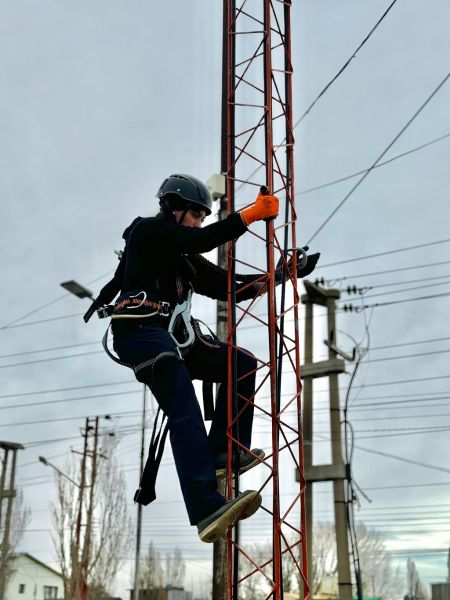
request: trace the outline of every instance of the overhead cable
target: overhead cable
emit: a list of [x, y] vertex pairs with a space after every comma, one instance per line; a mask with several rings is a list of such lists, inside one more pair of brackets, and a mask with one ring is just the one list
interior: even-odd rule
[[99, 387], [107, 387], [111, 386], [124, 385], [135, 384], [137, 381], [129, 379], [131, 380], [124, 380], [112, 382], [99, 383], [95, 384], [87, 384], [79, 386], [75, 386], [62, 388], [54, 388], [43, 390], [36, 390], [25, 392], [19, 392], [8, 394], [0, 395], [0, 399], [25, 396], [31, 396], [44, 394], [55, 393], [79, 390], [83, 389], [87, 389]]
[[54, 351], [66, 349], [71, 349], [77, 347], [91, 345], [100, 345], [100, 342], [97, 340], [93, 342], [88, 342], [78, 343], [60, 346], [44, 348], [40, 348], [38, 349], [12, 353], [8, 354], [0, 355], [0, 359], [9, 358], [31, 354], [35, 354]]
[[142, 391], [124, 391], [122, 392], [118, 392], [88, 396], [79, 397], [62, 399], [54, 400], [49, 400], [36, 402], [17, 404], [10, 405], [4, 406], [0, 406], [0, 410], [22, 408], [54, 404], [63, 403], [69, 403], [77, 401], [88, 400], [96, 398], [108, 397], [142, 393]]
[[[421, 286], [417, 286], [405, 288], [397, 290], [388, 290], [384, 292], [379, 292], [374, 294], [364, 295], [360, 295], [365, 302], [365, 300], [377, 297], [384, 296], [392, 296], [393, 294], [397, 294], [404, 293], [410, 291], [421, 290], [425, 287], [422, 284]], [[443, 281], [430, 284], [432, 283], [426, 285], [426, 288], [436, 287], [445, 285], [449, 285], [450, 281]], [[336, 301], [340, 304], [344, 302], [348, 302], [348, 299], [340, 299]], [[394, 285], [402, 285], [404, 282], [400, 282]], [[376, 287], [385, 287], [383, 286], [373, 286]]]
[[397, 0], [393, 0], [392, 2], [356, 49], [345, 63], [339, 70], [336, 74], [328, 83], [317, 96], [315, 99], [297, 121], [294, 126], [294, 128], [298, 126], [305, 117], [306, 117], [317, 102], [327, 91], [331, 86], [347, 68], [351, 62], [356, 56], [359, 51], [366, 43], [384, 19], [395, 4]]
[[72, 358], [83, 357], [91, 355], [100, 354], [104, 354], [104, 350], [96, 350], [98, 351], [93, 351], [76, 354], [71, 354], [34, 360], [30, 361], [27, 361], [5, 365], [0, 365], [0, 369], [5, 369], [5, 368], [22, 366], [55, 361]]
[[[61, 346], [42, 348], [20, 352], [17, 352], [9, 354], [0, 355], [0, 359], [12, 358], [19, 356], [49, 352], [64, 349], [70, 349], [83, 346], [94, 345], [98, 346], [101, 342], [97, 341], [72, 344]], [[449, 340], [450, 337], [428, 339], [417, 341], [383, 346], [371, 347], [371, 350], [375, 350], [393, 347], [398, 347], [423, 343], [430, 343], [432, 342]], [[374, 288], [386, 286], [390, 284], [381, 284], [379, 285], [371, 286]], [[427, 281], [435, 278], [427, 278], [415, 281]], [[401, 282], [404, 283], [412, 283], [413, 281]]]
[[308, 246], [312, 241], [329, 222], [348, 199], [356, 190], [386, 154], [427, 105], [443, 86], [450, 77], [450, 73], [449, 72], [428, 97], [425, 101], [407, 122], [369, 168], [339, 203], [335, 208], [323, 222], [306, 243]]
[[[66, 298], [72, 294], [68, 292], [51, 301], [44, 304], [13, 320], [0, 327], [0, 330], [11, 328], [15, 324], [31, 315], [52, 305], [64, 298]], [[114, 271], [109, 270], [109, 271], [94, 279], [87, 283], [86, 285], [90, 285], [98, 281]]]
[[420, 466], [434, 470], [443, 471], [441, 472], [450, 473], [450, 469], [440, 466], [432, 465], [411, 459], [396, 455], [384, 452], [363, 447], [358, 445], [354, 447], [365, 452], [390, 458], [418, 466]]
[[443, 341], [448, 341], [450, 338], [449, 336], [445, 337], [437, 338], [432, 338], [423, 340], [419, 340], [394, 344], [385, 345], [381, 346], [376, 346], [371, 348], [371, 351], [376, 350], [398, 347], [421, 344], [426, 343], [431, 343]]
[[[386, 269], [381, 271], [351, 275], [329, 279], [325, 281], [325, 285], [334, 285], [335, 283], [349, 279], [355, 279], [370, 276], [383, 275], [385, 274], [423, 268], [428, 268], [436, 266], [440, 266], [450, 264], [450, 260], [445, 260], [447, 261], [442, 261], [419, 265], [415, 265], [407, 267], [403, 267], [392, 269]], [[345, 262], [350, 262], [354, 260], [361, 260], [366, 257], [355, 259], [351, 259]], [[403, 250], [396, 250], [389, 252], [392, 253], [397, 252]], [[331, 264], [324, 266], [332, 266]], [[335, 264], [342, 264], [340, 263], [332, 263]], [[372, 256], [367, 257], [371, 258]]]
[[[408, 251], [422, 248], [446, 243], [450, 242], [450, 238], [446, 238], [446, 239], [427, 242], [406, 247], [399, 248], [368, 255], [347, 259], [342, 260], [330, 263], [324, 265], [320, 265], [320, 268], [325, 268], [335, 266], [339, 266], [347, 263], [370, 259], [379, 257]], [[384, 274], [389, 271], [383, 271]]]
[[[303, 195], [343, 182], [368, 172], [371, 168], [366, 168], [348, 175], [328, 182], [317, 186], [312, 187], [294, 194], [296, 196]], [[450, 137], [450, 133], [445, 134], [428, 142], [397, 155], [385, 161], [379, 163], [373, 168], [376, 169], [391, 163], [410, 154]]]
[[345, 312], [354, 310], [355, 312], [359, 312], [366, 309], [373, 308], [388, 306], [410, 302], [417, 301], [433, 299], [441, 297], [448, 297], [450, 294], [450, 292], [444, 293], [424, 296], [406, 299], [403, 300], [389, 301], [367, 305], [364, 305], [360, 307], [351, 307], [344, 305], [345, 306], [336, 310], [339, 312]]
[[[363, 289], [376, 289], [384, 287], [393, 287], [401, 285], [416, 283], [421, 283], [445, 279], [450, 279], [450, 275], [441, 275], [439, 276], [429, 277], [412, 280], [403, 281], [399, 280], [392, 282], [369, 285]], [[347, 290], [343, 289], [341, 291], [349, 293], [354, 293], [352, 289], [350, 292], [348, 287]], [[447, 283], [448, 282], [443, 282], [438, 285]], [[391, 293], [397, 293], [396, 291]], [[364, 297], [367, 298], [367, 296]]]

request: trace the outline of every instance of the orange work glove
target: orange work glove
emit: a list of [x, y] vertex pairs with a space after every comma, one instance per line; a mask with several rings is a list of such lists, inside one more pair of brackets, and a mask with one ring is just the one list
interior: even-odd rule
[[244, 222], [247, 226], [256, 221], [276, 217], [279, 211], [279, 201], [277, 197], [272, 195], [264, 195], [260, 192], [254, 204], [247, 208], [240, 211], [241, 216]]

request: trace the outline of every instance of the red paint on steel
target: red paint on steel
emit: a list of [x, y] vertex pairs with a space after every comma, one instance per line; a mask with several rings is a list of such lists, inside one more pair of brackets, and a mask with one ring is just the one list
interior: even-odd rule
[[[288, 275], [286, 283], [289, 293], [289, 304], [278, 315], [274, 274], [276, 261], [290, 236], [289, 245], [296, 248], [296, 212], [294, 202], [294, 180], [290, 14], [291, 1], [264, 0], [258, 4], [242, 0], [237, 8], [235, 0], [224, 0], [224, 58], [226, 76], [224, 80], [226, 143], [222, 147], [222, 167], [227, 179], [227, 204], [229, 214], [253, 201], [260, 186], [265, 185], [286, 203], [277, 221], [268, 221], [264, 235], [260, 226], [253, 226], [245, 237], [253, 236], [254, 245], [266, 251], [266, 265], [252, 265], [245, 252], [239, 254], [242, 241], [228, 243], [229, 294], [228, 299], [228, 357], [231, 365], [242, 321], [250, 316], [266, 333], [266, 341], [260, 345], [258, 339], [249, 351], [261, 350], [256, 371], [257, 383], [255, 396], [244, 400], [254, 405], [255, 414], [270, 425], [270, 443], [272, 447], [259, 468], [263, 475], [263, 483], [260, 487], [264, 505], [243, 529], [242, 542], [229, 535], [227, 593], [228, 600], [242, 599], [241, 587], [257, 577], [264, 596], [278, 600], [283, 597], [282, 570], [284, 560], [294, 562], [303, 585], [302, 596], [305, 600], [310, 596], [307, 580], [302, 432], [301, 427], [301, 391], [299, 337], [297, 324], [299, 315], [297, 279]], [[259, 273], [267, 288], [267, 315], [256, 314], [258, 301], [253, 301], [237, 315], [232, 292], [233, 271], [237, 263]], [[232, 427], [244, 409], [232, 418], [233, 390], [236, 382], [230, 369], [228, 385], [228, 455], [228, 498], [234, 494], [231, 466], [232, 444], [241, 446]], [[248, 545], [253, 523], [271, 532], [272, 556], [261, 560]], [[294, 467], [300, 472], [300, 484], [287, 502], [281, 502], [280, 485], [292, 490]], [[288, 386], [287, 400], [281, 404], [277, 374], [284, 377]], [[287, 316], [294, 316], [294, 328], [286, 333], [279, 323]], [[296, 414], [293, 420], [286, 408], [296, 406]], [[294, 251], [291, 258], [295, 269], [297, 256]], [[286, 464], [292, 464], [292, 473], [286, 473]], [[241, 557], [238, 573], [236, 555]], [[260, 393], [267, 389], [269, 399]]]

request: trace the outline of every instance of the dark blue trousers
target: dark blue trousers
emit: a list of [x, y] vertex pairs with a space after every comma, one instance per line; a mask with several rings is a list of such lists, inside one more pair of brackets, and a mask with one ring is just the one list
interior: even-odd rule
[[[197, 340], [182, 361], [172, 357], [160, 359], [153, 368], [149, 367], [140, 373], [139, 380], [148, 385], [161, 408], [167, 416], [171, 445], [182, 492], [190, 521], [193, 526], [225, 503], [225, 498], [218, 492], [215, 471], [215, 456], [227, 451], [227, 399], [228, 355], [227, 344], [217, 341]], [[139, 325], [123, 338], [114, 338], [114, 347], [121, 360], [136, 365], [153, 358], [163, 352], [175, 351], [175, 344], [164, 327], [156, 325]], [[242, 411], [238, 425], [240, 442], [250, 449], [253, 415], [253, 404], [247, 404], [244, 398], [252, 398], [255, 388], [256, 359], [250, 354], [237, 350], [237, 374], [238, 412]], [[220, 383], [210, 432], [208, 436], [192, 382], [196, 379]]]

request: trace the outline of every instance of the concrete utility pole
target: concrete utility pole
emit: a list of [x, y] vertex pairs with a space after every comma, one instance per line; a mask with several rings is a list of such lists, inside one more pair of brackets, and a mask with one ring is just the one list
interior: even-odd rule
[[81, 596], [82, 600], [87, 600], [88, 594], [88, 586], [87, 575], [90, 557], [92, 527], [94, 507], [95, 492], [95, 488], [97, 476], [98, 445], [99, 427], [99, 416], [95, 417], [95, 426], [89, 426], [89, 418], [85, 434], [87, 438], [92, 431], [93, 439], [93, 446], [91, 458], [92, 462], [90, 477], [89, 492], [89, 497], [87, 509], [86, 522], [83, 549], [81, 559]]
[[71, 549], [71, 580], [70, 584], [71, 596], [74, 598], [80, 598], [83, 587], [82, 576], [82, 571], [80, 555], [81, 535], [81, 529], [83, 509], [84, 493], [86, 485], [86, 461], [88, 450], [88, 444], [89, 418], [86, 418], [85, 427], [85, 432], [81, 434], [84, 436], [84, 444], [81, 462], [80, 479], [77, 504], [78, 508], [75, 535], [75, 542]]
[[[4, 529], [1, 543], [0, 566], [0, 600], [5, 600], [7, 565], [10, 555], [9, 536], [10, 532], [13, 501], [16, 495], [16, 491], [14, 487], [15, 481], [15, 477], [17, 450], [25, 448], [21, 444], [6, 442], [0, 442], [0, 446], [3, 450], [3, 457], [1, 474], [0, 479], [0, 529]], [[6, 500], [6, 511], [4, 519], [2, 521], [3, 507], [3, 501]], [[8, 460], [10, 452], [12, 453], [12, 459], [8, 469]], [[8, 475], [9, 471], [9, 481], [7, 484]]]
[[[75, 543], [72, 551], [71, 596], [75, 599], [87, 600], [88, 594], [88, 587], [87, 574], [90, 557], [95, 491], [98, 469], [98, 457], [106, 457], [98, 452], [99, 424], [99, 416], [94, 419], [86, 418], [84, 431], [82, 433], [84, 444], [81, 461], [81, 469], [78, 500], [77, 498], [78, 510], [75, 534]], [[83, 539], [81, 542], [81, 530], [83, 518], [83, 512], [85, 512], [85, 526]], [[87, 471], [87, 460], [89, 456], [92, 462], [89, 477]], [[84, 491], [89, 487], [89, 495], [86, 504]], [[82, 511], [85, 504], [87, 511]], [[92, 450], [90, 448], [92, 438]]]
[[[337, 356], [336, 347], [335, 303], [340, 296], [338, 289], [328, 289], [304, 280], [306, 294], [301, 297], [302, 303], [306, 305], [305, 342], [305, 363], [302, 367], [304, 412], [303, 416], [305, 477], [307, 482], [305, 501], [306, 509], [307, 552], [308, 564], [312, 566], [313, 522], [313, 503], [312, 484], [321, 481], [333, 481], [334, 511], [337, 551], [337, 568], [338, 572], [339, 600], [352, 600], [352, 591], [344, 484], [346, 477], [346, 468], [342, 457], [338, 375], [345, 372], [345, 361]], [[329, 401], [332, 463], [323, 465], [313, 465], [313, 378], [329, 377]], [[327, 308], [327, 343], [329, 354], [327, 361], [313, 362], [313, 305], [319, 305]]]

